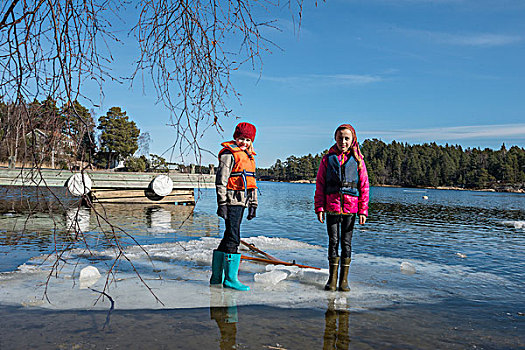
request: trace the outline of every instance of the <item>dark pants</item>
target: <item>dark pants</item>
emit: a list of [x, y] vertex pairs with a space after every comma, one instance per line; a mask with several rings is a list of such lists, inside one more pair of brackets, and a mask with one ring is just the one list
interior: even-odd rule
[[228, 307], [210, 307], [211, 319], [214, 319], [217, 323], [220, 333], [221, 338], [219, 343], [220, 349], [236, 349], [236, 335], [237, 333], [236, 322], [232, 322], [228, 320]]
[[237, 249], [240, 244], [240, 227], [243, 216], [244, 210], [245, 208], [242, 206], [227, 206], [227, 215], [228, 219], [225, 220], [225, 231], [222, 239], [217, 249], [219, 251], [226, 253], [237, 253]]
[[353, 232], [353, 228], [355, 223], [355, 215], [352, 214], [348, 215], [334, 215], [326, 214], [326, 221], [329, 240], [328, 255], [329, 258], [337, 257], [339, 256], [338, 252], [339, 242], [341, 239], [341, 258], [351, 258], [351, 244]]

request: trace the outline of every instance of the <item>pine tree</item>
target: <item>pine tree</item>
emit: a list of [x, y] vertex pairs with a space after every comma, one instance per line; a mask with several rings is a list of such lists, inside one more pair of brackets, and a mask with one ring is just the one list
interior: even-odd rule
[[112, 160], [122, 160], [136, 152], [138, 148], [138, 140], [140, 132], [134, 121], [130, 121], [125, 111], [122, 111], [120, 107], [113, 107], [107, 112], [106, 116], [99, 117], [99, 125], [97, 128], [102, 131], [100, 138], [100, 150], [105, 153], [108, 163], [106, 164], [108, 167]]

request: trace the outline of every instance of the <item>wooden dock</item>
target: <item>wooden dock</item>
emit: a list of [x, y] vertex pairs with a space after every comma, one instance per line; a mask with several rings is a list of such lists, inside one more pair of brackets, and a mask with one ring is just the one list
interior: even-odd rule
[[[81, 174], [65, 170], [37, 169], [14, 169], [0, 168], [0, 186], [41, 187], [51, 188], [56, 187], [67, 187], [73, 195], [79, 195], [71, 183], [76, 182], [84, 192], [89, 194], [94, 203], [110, 203], [149, 204], [155, 203], [162, 204], [195, 204], [194, 189], [214, 188], [215, 176], [206, 174], [168, 173], [163, 174], [155, 173], [132, 173], [101, 171], [85, 171], [84, 174], [88, 176], [83, 178]], [[158, 191], [158, 186], [152, 186], [156, 181], [162, 184], [164, 193]]]

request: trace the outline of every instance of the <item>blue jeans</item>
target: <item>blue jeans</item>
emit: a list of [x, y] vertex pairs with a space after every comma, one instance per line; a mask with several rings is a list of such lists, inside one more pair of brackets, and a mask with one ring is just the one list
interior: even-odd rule
[[235, 254], [237, 253], [237, 249], [240, 244], [240, 227], [245, 207], [243, 206], [227, 206], [227, 218], [225, 221], [225, 231], [222, 239], [217, 249], [217, 250], [226, 253]]

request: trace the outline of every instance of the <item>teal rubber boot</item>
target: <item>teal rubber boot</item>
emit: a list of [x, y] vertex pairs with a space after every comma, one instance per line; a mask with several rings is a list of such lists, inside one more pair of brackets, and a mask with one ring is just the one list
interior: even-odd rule
[[210, 284], [212, 285], [219, 284], [223, 284], [224, 280], [224, 265], [225, 253], [222, 252], [217, 250], [213, 250], [212, 265], [212, 274], [210, 280]]
[[238, 272], [241, 258], [241, 254], [224, 254], [224, 267], [225, 279], [223, 285], [225, 287], [230, 288], [241, 291], [246, 291], [250, 290], [250, 287], [242, 284], [238, 279]]

